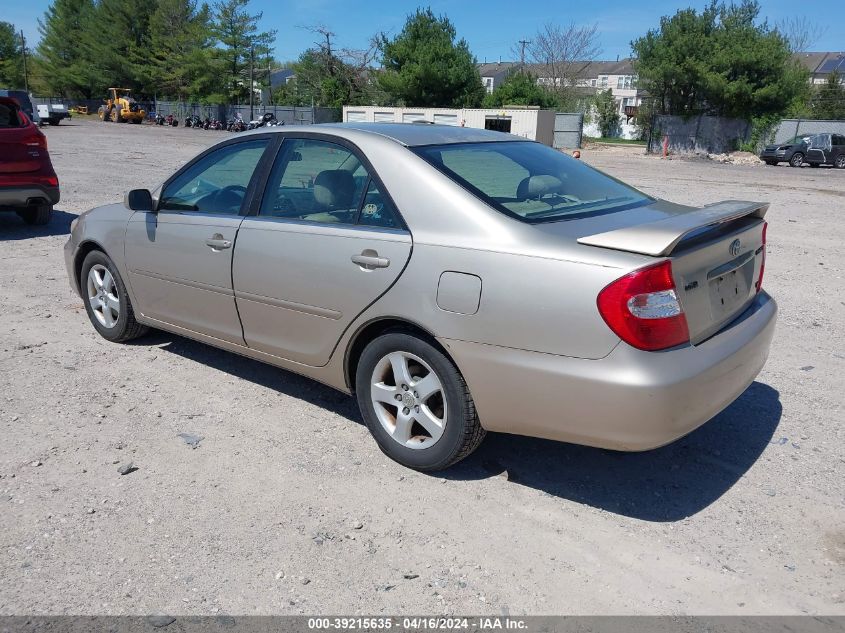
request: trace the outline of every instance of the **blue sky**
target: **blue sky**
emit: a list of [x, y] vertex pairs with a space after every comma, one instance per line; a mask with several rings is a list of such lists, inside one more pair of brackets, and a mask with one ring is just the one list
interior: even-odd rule
[[[484, 0], [440, 1], [428, 2], [436, 13], [446, 13], [454, 23], [460, 36], [465, 38], [479, 61], [512, 58], [512, 44], [524, 37], [530, 38], [540, 25], [549, 21], [565, 24], [572, 20], [580, 24], [598, 23], [603, 60], [629, 56], [629, 41], [657, 25], [661, 16], [689, 6], [700, 8], [706, 4], [704, 0], [673, 1], [667, 0], [597, 0], [591, 1]], [[371, 35], [379, 31], [400, 32], [407, 14], [413, 11], [420, 3], [395, 0], [250, 0], [252, 12], [263, 11], [263, 28], [278, 30], [276, 56], [281, 60], [294, 59], [317, 39], [303, 27], [323, 23], [335, 32], [338, 47], [362, 48]], [[801, 15], [821, 25], [829, 25], [825, 34], [812, 48], [816, 50], [843, 51], [845, 47], [845, 0], [761, 0], [764, 15], [772, 22]], [[24, 31], [30, 45], [38, 40], [37, 21], [49, 4], [49, 0], [0, 0], [0, 19], [11, 22]]]

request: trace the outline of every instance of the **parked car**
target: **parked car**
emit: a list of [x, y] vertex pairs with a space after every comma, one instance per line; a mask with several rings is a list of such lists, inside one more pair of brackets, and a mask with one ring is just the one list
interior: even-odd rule
[[59, 183], [49, 157], [46, 137], [21, 109], [16, 99], [9, 97], [0, 97], [0, 209], [15, 211], [28, 224], [41, 225], [49, 223], [52, 215], [52, 208], [60, 199]]
[[770, 145], [764, 148], [760, 155], [761, 160], [770, 165], [776, 165], [780, 162], [787, 162], [793, 167], [800, 167], [806, 163], [813, 167], [818, 167], [822, 165], [831, 165], [841, 169], [845, 169], [845, 135], [827, 133], [799, 135], [783, 143]]
[[748, 387], [765, 363], [776, 320], [776, 303], [763, 289], [767, 204], [732, 201], [694, 208], [657, 200], [547, 146], [499, 132], [449, 126], [357, 123], [263, 128], [219, 142], [188, 163], [153, 192], [136, 188], [122, 202], [92, 209], [75, 220], [64, 252], [71, 285], [83, 298], [92, 326], [109, 341], [128, 341], [156, 327], [303, 374], [357, 397], [362, 416], [382, 450], [401, 464], [421, 470], [440, 470], [468, 456], [491, 430], [630, 451], [651, 449], [687, 434], [726, 407]]

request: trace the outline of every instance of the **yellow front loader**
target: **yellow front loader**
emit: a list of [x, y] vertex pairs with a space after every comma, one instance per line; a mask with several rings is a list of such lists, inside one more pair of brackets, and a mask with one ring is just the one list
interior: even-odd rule
[[104, 105], [99, 107], [98, 114], [100, 119], [104, 121], [140, 123], [144, 120], [146, 113], [135, 101], [131, 96], [129, 88], [109, 88], [109, 96]]

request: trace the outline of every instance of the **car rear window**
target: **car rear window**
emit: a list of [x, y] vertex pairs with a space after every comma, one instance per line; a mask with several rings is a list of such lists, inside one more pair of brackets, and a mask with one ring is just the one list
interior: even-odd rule
[[19, 114], [18, 109], [5, 103], [0, 103], [0, 128], [20, 127], [24, 124]]
[[464, 143], [412, 148], [416, 153], [442, 172], [499, 211], [526, 222], [545, 222], [614, 212], [650, 203], [652, 199], [641, 192], [575, 159], [540, 143], [507, 141], [503, 142]]

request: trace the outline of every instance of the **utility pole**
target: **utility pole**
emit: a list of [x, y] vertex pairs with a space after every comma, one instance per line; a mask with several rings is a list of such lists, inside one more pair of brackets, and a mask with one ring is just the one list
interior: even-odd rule
[[250, 121], [254, 120], [254, 78], [254, 49], [255, 48], [251, 47], [250, 52], [250, 62], [249, 85], [249, 94], [250, 116]]
[[25, 37], [23, 31], [21, 29], [20, 34], [22, 50], [23, 66], [25, 87], [25, 91], [29, 94], [27, 65]]
[[268, 92], [268, 98], [269, 104], [267, 105], [273, 104], [272, 93], [271, 60], [270, 49], [268, 46], [267, 55], [267, 70]]
[[520, 70], [524, 70], [525, 62], [525, 49], [527, 45], [531, 43], [531, 41], [522, 39], [517, 42], [521, 45], [520, 64]]

